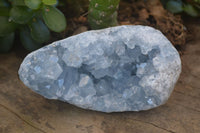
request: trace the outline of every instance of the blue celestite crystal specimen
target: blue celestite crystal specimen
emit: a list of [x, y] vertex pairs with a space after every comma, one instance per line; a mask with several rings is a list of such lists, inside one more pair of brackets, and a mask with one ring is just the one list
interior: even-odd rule
[[170, 95], [179, 76], [181, 71], [181, 63], [179, 55], [177, 51], [163, 34], [159, 31], [147, 26], [119, 26], [101, 30], [85, 32], [51, 44], [29, 54], [24, 60], [19, 69], [19, 75], [24, 84], [36, 92], [50, 99], [59, 99], [83, 108], [88, 109], [106, 112], [137, 111], [150, 109], [158, 106], [164, 104]]

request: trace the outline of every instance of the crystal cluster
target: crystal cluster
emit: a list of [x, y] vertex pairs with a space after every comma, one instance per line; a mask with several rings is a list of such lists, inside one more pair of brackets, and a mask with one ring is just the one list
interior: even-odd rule
[[72, 104], [82, 108], [106, 112], [137, 111], [150, 109], [158, 106], [164, 104], [169, 97], [172, 91], [181, 71], [181, 63], [179, 55], [177, 51], [161, 32], [150, 27], [146, 26], [119, 26], [101, 30], [85, 32], [53, 43], [29, 54], [24, 60], [19, 69], [19, 75], [24, 84], [36, 92], [49, 99], [58, 99]]

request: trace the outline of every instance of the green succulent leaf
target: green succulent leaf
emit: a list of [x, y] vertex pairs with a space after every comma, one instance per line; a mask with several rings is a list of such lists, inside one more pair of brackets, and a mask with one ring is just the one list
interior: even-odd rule
[[32, 39], [29, 28], [27, 27], [23, 27], [20, 31], [20, 38], [21, 42], [25, 49], [30, 50], [28, 51], [33, 51], [43, 46], [41, 45], [43, 44], [38, 43]]
[[32, 9], [38, 9], [40, 6], [42, 2], [41, 0], [24, 0], [24, 1], [26, 5], [27, 6]]
[[66, 26], [66, 20], [64, 14], [56, 8], [52, 6], [44, 6], [43, 8], [42, 15], [45, 23], [48, 27], [50, 29], [55, 32], [60, 32], [65, 30]]
[[121, 0], [91, 0], [90, 3], [90, 9], [92, 9], [92, 8], [96, 10], [105, 11], [116, 11], [118, 9], [119, 1]]
[[89, 11], [88, 20], [91, 28], [94, 29], [100, 29], [108, 27], [117, 25], [117, 11], [119, 3], [120, 0], [91, 0], [90, 3], [89, 7]]
[[13, 45], [14, 39], [15, 36], [14, 33], [15, 32], [11, 33], [3, 37], [0, 37], [0, 52], [4, 52], [2, 53], [7, 52], [12, 48]]
[[42, 2], [46, 5], [55, 5], [57, 2], [57, 0], [42, 0]]
[[111, 15], [113, 16], [101, 17], [100, 15], [96, 15], [95, 17], [95, 14], [92, 18], [91, 16], [89, 17], [90, 27], [93, 29], [100, 29], [112, 26], [116, 26], [117, 24], [117, 18], [116, 20], [117, 16], [117, 12], [115, 12]]
[[0, 16], [0, 36], [4, 36], [10, 34], [12, 31], [13, 33], [16, 28], [18, 26], [14, 23], [9, 21], [9, 17], [4, 16]]
[[183, 8], [184, 12], [185, 12], [189, 15], [195, 17], [197, 17], [199, 13], [197, 9], [191, 5], [190, 4], [186, 4], [186, 6], [185, 4]]
[[169, 1], [168, 1], [166, 5], [166, 9], [173, 13], [179, 13], [183, 11], [182, 5], [183, 6], [181, 1], [177, 1], [171, 0]]
[[44, 24], [42, 20], [38, 19], [32, 19], [34, 20], [30, 23], [29, 27], [31, 32], [31, 36], [35, 41], [39, 43], [43, 43], [49, 40], [50, 36], [50, 33], [48, 29], [45, 24]]
[[10, 12], [10, 20], [11, 20], [17, 23], [21, 24], [25, 24], [32, 18], [34, 14], [33, 14], [32, 10], [24, 6], [16, 6], [12, 8]]

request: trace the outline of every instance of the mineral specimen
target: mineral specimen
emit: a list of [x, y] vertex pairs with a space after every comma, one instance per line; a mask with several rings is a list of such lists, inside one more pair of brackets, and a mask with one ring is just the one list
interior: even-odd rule
[[36, 92], [49, 99], [58, 99], [72, 104], [82, 108], [106, 112], [137, 111], [150, 109], [158, 106], [164, 104], [170, 95], [179, 76], [181, 71], [181, 63], [179, 55], [177, 51], [161, 32], [150, 27], [146, 26], [120, 26], [99, 30], [85, 32], [51, 44], [29, 54], [24, 60], [19, 69], [19, 75], [24, 84]]

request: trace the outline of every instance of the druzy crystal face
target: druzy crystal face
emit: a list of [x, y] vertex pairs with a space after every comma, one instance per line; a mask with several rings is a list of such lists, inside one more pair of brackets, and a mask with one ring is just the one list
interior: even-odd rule
[[68, 102], [77, 106], [88, 109], [106, 112], [131, 111], [147, 110], [148, 109], [153, 108], [165, 103], [172, 91], [181, 71], [181, 63], [178, 52], [164, 36], [161, 32], [150, 27], [144, 26], [119, 26], [106, 29], [94, 31], [89, 31], [54, 43], [29, 54], [24, 60], [19, 70], [20, 79], [31, 89], [49, 99], [57, 99]]

